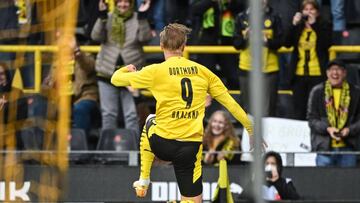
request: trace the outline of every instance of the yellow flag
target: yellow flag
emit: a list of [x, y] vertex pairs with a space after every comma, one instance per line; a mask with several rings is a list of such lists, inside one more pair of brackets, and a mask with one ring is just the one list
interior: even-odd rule
[[234, 203], [230, 189], [228, 174], [227, 169], [227, 163], [225, 159], [222, 160], [220, 160], [219, 171], [219, 176], [217, 188], [216, 188], [212, 202], [221, 203]]

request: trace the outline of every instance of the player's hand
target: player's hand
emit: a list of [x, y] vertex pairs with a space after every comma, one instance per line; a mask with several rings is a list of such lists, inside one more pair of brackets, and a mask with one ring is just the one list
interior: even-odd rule
[[[250, 151], [253, 151], [254, 149], [254, 136], [252, 135], [253, 136], [249, 136]], [[262, 137], [262, 151], [266, 151], [266, 149], [268, 146], [268, 145], [264, 139]]]
[[136, 72], [137, 70], [136, 66], [132, 64], [130, 64], [126, 66], [129, 72]]

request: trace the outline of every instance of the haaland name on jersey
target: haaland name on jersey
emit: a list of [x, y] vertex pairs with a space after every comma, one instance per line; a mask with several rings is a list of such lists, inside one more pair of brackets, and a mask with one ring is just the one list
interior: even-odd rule
[[198, 118], [199, 112], [197, 111], [189, 111], [191, 112], [183, 111], [173, 111], [172, 114], [172, 118], [179, 119], [197, 119], [197, 116]]
[[185, 75], [194, 74], [198, 74], [198, 70], [197, 66], [193, 66], [189, 67], [169, 67], [169, 75]]

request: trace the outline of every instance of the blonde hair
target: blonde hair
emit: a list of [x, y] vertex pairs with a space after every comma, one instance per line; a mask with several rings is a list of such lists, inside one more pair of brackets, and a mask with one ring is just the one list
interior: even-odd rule
[[211, 123], [213, 122], [214, 118], [217, 114], [219, 114], [224, 118], [225, 122], [223, 136], [232, 140], [234, 144], [235, 149], [236, 148], [240, 146], [240, 141], [238, 137], [237, 137], [235, 133], [235, 129], [233, 125], [230, 120], [229, 114], [227, 112], [220, 110], [216, 110], [218, 111], [213, 112], [211, 116], [205, 129], [203, 140], [203, 146], [206, 148], [211, 145], [212, 145], [214, 139], [214, 135], [211, 128]]
[[301, 7], [301, 11], [302, 10], [306, 7], [305, 6], [309, 4], [313, 6], [318, 12], [320, 11], [320, 7], [317, 1], [315, 0], [303, 0]]
[[163, 31], [161, 31], [160, 36], [160, 42], [164, 49], [172, 51], [179, 50], [182, 46], [186, 44], [187, 38], [187, 36], [191, 31], [192, 30], [184, 25], [176, 23], [174, 23], [168, 25], [164, 27]]

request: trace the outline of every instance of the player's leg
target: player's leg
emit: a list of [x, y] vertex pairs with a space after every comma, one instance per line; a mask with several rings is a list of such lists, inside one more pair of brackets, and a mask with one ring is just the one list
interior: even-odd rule
[[200, 203], [202, 202], [202, 168], [201, 164], [202, 156], [202, 144], [195, 142], [190, 142], [182, 143], [180, 141], [181, 147], [177, 154], [178, 155], [173, 162], [174, 166], [175, 173], [180, 191], [181, 195], [181, 200], [185, 202], [189, 202]]
[[150, 183], [150, 175], [152, 164], [154, 159], [154, 155], [151, 149], [150, 144], [148, 138], [151, 135], [155, 125], [155, 115], [151, 113], [147, 119], [142, 132], [140, 140], [140, 176], [139, 180], [135, 181], [133, 184], [133, 186], [136, 191], [136, 195], [139, 197], [145, 197], [147, 192], [148, 187]]
[[167, 139], [153, 133], [149, 139], [151, 144], [153, 153], [162, 160], [167, 161], [172, 161], [174, 168], [176, 177], [182, 198], [182, 202], [187, 202], [202, 203], [202, 168], [201, 164], [202, 156], [202, 142], [182, 142], [180, 141]]

